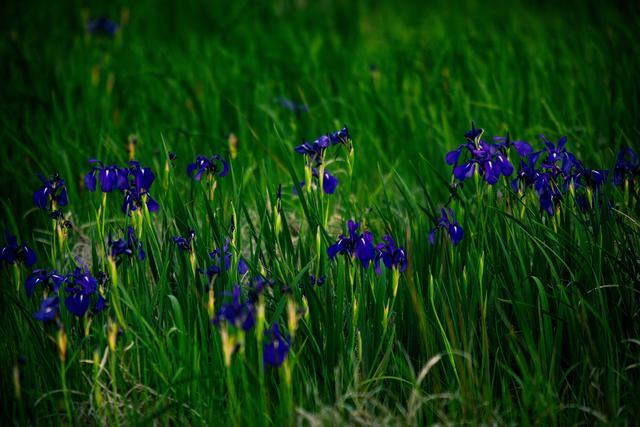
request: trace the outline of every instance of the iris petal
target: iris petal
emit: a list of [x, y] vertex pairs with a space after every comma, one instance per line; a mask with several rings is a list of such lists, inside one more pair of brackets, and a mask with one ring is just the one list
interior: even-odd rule
[[88, 309], [90, 301], [90, 297], [80, 292], [76, 292], [68, 296], [65, 300], [65, 305], [68, 311], [78, 317], [82, 317]]
[[451, 151], [446, 155], [446, 161], [448, 165], [453, 165], [457, 163], [461, 153], [461, 148], [457, 148], [459, 149]]
[[32, 249], [25, 245], [24, 247], [23, 245], [23, 251], [24, 263], [28, 266], [26, 267], [31, 267], [37, 260], [36, 254], [35, 253]]
[[456, 179], [463, 181], [467, 178], [470, 178], [473, 174], [475, 170], [475, 163], [469, 162], [455, 167], [453, 173]]
[[159, 206], [157, 202], [149, 195], [147, 195], [147, 202], [146, 202], [148, 210], [151, 212], [156, 212], [159, 210]]
[[323, 182], [323, 191], [327, 194], [333, 194], [338, 184], [338, 179], [334, 176], [325, 171], [324, 173]]
[[340, 241], [332, 245], [327, 248], [327, 254], [330, 260], [333, 260], [338, 253], [342, 250], [342, 247]]
[[221, 162], [223, 167], [221, 172], [217, 175], [220, 177], [225, 177], [229, 172], [229, 166], [228, 162], [221, 158], [220, 157], [220, 162]]
[[47, 298], [42, 301], [38, 312], [34, 313], [34, 318], [39, 321], [46, 322], [53, 321], [58, 313], [59, 309], [59, 301], [57, 296], [53, 296], [48, 298]]
[[96, 187], [96, 182], [95, 171], [90, 171], [92, 172], [87, 173], [84, 178], [85, 187], [86, 187], [88, 191], [93, 192], [95, 191]]
[[33, 197], [34, 204], [38, 207], [42, 209], [45, 209], [47, 205], [47, 189], [46, 187], [42, 187], [39, 189], [35, 191]]
[[496, 156], [496, 160], [500, 167], [503, 176], [510, 176], [513, 172], [514, 168], [510, 161], [504, 155], [500, 154]]
[[245, 261], [241, 258], [240, 258], [238, 262], [238, 272], [240, 275], [244, 275], [248, 270], [248, 267]]
[[515, 147], [516, 151], [521, 157], [525, 157], [530, 155], [531, 154], [533, 150], [531, 146], [531, 145], [524, 141], [515, 141], [514, 140], [513, 145]]
[[60, 207], [66, 206], [68, 203], [67, 191], [66, 187], [62, 187], [60, 193], [57, 198], [57, 202]]

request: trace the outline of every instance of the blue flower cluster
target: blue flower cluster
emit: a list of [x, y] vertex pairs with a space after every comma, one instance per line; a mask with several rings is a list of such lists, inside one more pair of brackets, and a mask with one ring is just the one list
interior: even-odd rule
[[231, 296], [231, 301], [224, 303], [215, 317], [214, 316], [213, 323], [219, 327], [223, 321], [224, 322], [237, 328], [240, 328], [246, 332], [252, 329], [255, 324], [256, 310], [254, 302], [250, 299], [244, 299], [241, 294], [240, 284], [234, 284]]
[[335, 243], [327, 248], [327, 254], [330, 260], [334, 260], [337, 255], [341, 254], [348, 259], [358, 259], [366, 270], [372, 262], [375, 264], [376, 273], [381, 275], [380, 261], [389, 269], [397, 269], [401, 272], [405, 271], [408, 264], [406, 254], [403, 248], [397, 247], [392, 237], [388, 235], [383, 236], [384, 242], [374, 246], [374, 236], [369, 230], [362, 233], [357, 232], [361, 225], [350, 219], [347, 224], [348, 231], [348, 235], [340, 235]]
[[[231, 294], [231, 300], [224, 303], [216, 315], [213, 319], [213, 323], [219, 328], [224, 324], [231, 326], [236, 329], [247, 332], [253, 329], [256, 324], [257, 312], [256, 304], [257, 306], [260, 296], [267, 287], [273, 287], [274, 281], [259, 276], [250, 280], [248, 284], [249, 288], [248, 298], [243, 298], [240, 285], [234, 285]], [[263, 360], [266, 365], [277, 367], [283, 363], [289, 353], [291, 342], [290, 338], [283, 335], [280, 331], [278, 324], [274, 323], [271, 328], [267, 329], [264, 333], [263, 352]]]
[[[576, 194], [576, 200], [580, 209], [586, 212], [600, 194], [599, 190], [608, 178], [609, 172], [605, 170], [589, 169], [572, 153], [566, 149], [567, 138], [563, 137], [555, 144], [546, 139], [544, 135], [540, 135], [545, 147], [541, 150], [522, 156], [516, 177], [511, 181], [511, 187], [515, 192], [523, 193], [529, 188], [533, 188], [538, 197], [541, 210], [552, 217], [568, 191], [573, 190]], [[591, 193], [592, 200], [587, 201], [586, 193], [587, 188]]]
[[159, 204], [150, 196], [149, 191], [155, 179], [155, 175], [149, 167], [141, 167], [138, 161], [130, 161], [128, 167], [120, 167], [116, 165], [110, 165], [106, 166], [101, 162], [92, 158], [89, 162], [96, 165], [84, 177], [85, 186], [89, 191], [94, 192], [99, 181], [102, 193], [109, 193], [115, 191], [120, 191], [124, 197], [121, 208], [122, 212], [129, 215], [144, 205], [147, 207], [150, 212], [157, 212], [159, 209]]
[[38, 311], [33, 314], [34, 318], [39, 321], [46, 323], [51, 322], [56, 319], [59, 315], [59, 300], [58, 296], [52, 296], [50, 297], [46, 297], [42, 300]]
[[[602, 202], [602, 189], [609, 177], [609, 171], [588, 168], [567, 149], [567, 137], [562, 137], [555, 144], [542, 136], [543, 148], [536, 152], [526, 141], [513, 141], [508, 137], [496, 137], [490, 143], [483, 139], [484, 129], [473, 127], [465, 135], [466, 142], [446, 155], [446, 163], [452, 167], [452, 190], [462, 186], [464, 181], [476, 175], [489, 185], [496, 185], [502, 177], [510, 177], [509, 186], [518, 196], [530, 189], [537, 195], [541, 211], [553, 216], [568, 193], [573, 194], [580, 209], [587, 210]], [[105, 285], [108, 278], [102, 273], [93, 278], [88, 265], [82, 264], [66, 275], [51, 269], [34, 268], [24, 283], [26, 294], [30, 297], [40, 288], [44, 296], [35, 318], [44, 322], [56, 321], [60, 316], [60, 299], [64, 300], [67, 311], [77, 317], [84, 317], [90, 310], [96, 314], [106, 308]], [[109, 165], [91, 158], [92, 169], [84, 177], [85, 187], [93, 193], [98, 186], [104, 194], [118, 191], [123, 195], [122, 212], [127, 214], [145, 207], [152, 212], [159, 211], [159, 204], [148, 194], [156, 177], [151, 169], [131, 160], [126, 167]], [[382, 266], [393, 271], [395, 280], [408, 268], [407, 252], [389, 235], [384, 235], [381, 242], [376, 244], [372, 231], [362, 231], [359, 223], [350, 219], [347, 223], [347, 233], [339, 235], [336, 241], [326, 249], [330, 261], [342, 254], [349, 262], [357, 260], [365, 270], [373, 264], [376, 274], [382, 275]], [[247, 281], [244, 296], [240, 284], [233, 285], [229, 300], [224, 302], [214, 317], [212, 296], [210, 312], [216, 326], [229, 325], [239, 331], [247, 332], [255, 327], [264, 290], [274, 286], [274, 281], [260, 276], [249, 279], [249, 265], [237, 254], [237, 272]], [[351, 143], [351, 137], [346, 126], [340, 130], [319, 137], [312, 142], [305, 141], [293, 149], [305, 157], [307, 178], [322, 182], [323, 193], [334, 194], [339, 180], [325, 169], [325, 154], [329, 147]], [[47, 179], [40, 177], [43, 185], [32, 194], [36, 207], [48, 210], [53, 218], [62, 216], [60, 209], [68, 204], [67, 190], [64, 180], [56, 174]], [[122, 230], [122, 237], [115, 239], [109, 234], [107, 243], [109, 256], [116, 261], [137, 258], [144, 261], [145, 254], [140, 236], [132, 226]], [[282, 333], [278, 324], [274, 323], [264, 333], [263, 352], [265, 365], [280, 366], [289, 354], [292, 338]], [[640, 179], [640, 160], [634, 151], [628, 148], [619, 153], [612, 175], [614, 186], [637, 186]], [[195, 181], [228, 176], [230, 164], [219, 154], [210, 157], [198, 156], [185, 170]], [[437, 233], [447, 235], [453, 245], [459, 245], [465, 233], [448, 204], [433, 218], [434, 226], [429, 235], [430, 244], [435, 244]], [[36, 262], [35, 251], [23, 244], [18, 244], [17, 238], [7, 233], [5, 246], [0, 249], [0, 267], [20, 262], [31, 268]], [[205, 271], [211, 281], [231, 268], [234, 252], [230, 238], [226, 238], [223, 244], [208, 254], [212, 262]], [[176, 236], [172, 239], [179, 250], [190, 254], [194, 271], [205, 272], [196, 268], [194, 241], [195, 231], [190, 229], [186, 236]], [[327, 277], [309, 275], [310, 286], [323, 286]], [[517, 172], [508, 156], [513, 149], [519, 158]], [[281, 210], [281, 186], [276, 194], [276, 210]], [[291, 336], [295, 336], [295, 328], [288, 326]], [[232, 219], [231, 235], [236, 227]], [[291, 290], [284, 285], [283, 292]], [[170, 155], [171, 163], [176, 157]]]
[[64, 182], [64, 180], [57, 174], [51, 176], [47, 179], [41, 175], [37, 177], [42, 181], [42, 186], [33, 193], [33, 204], [37, 206], [38, 208], [48, 210], [53, 219], [61, 217], [62, 213], [58, 208], [66, 206], [69, 202], [67, 194], [67, 187]]
[[47, 179], [40, 175], [39, 178], [43, 184], [33, 194], [34, 205], [39, 208], [48, 211], [50, 218], [59, 222], [60, 225], [66, 228], [71, 227], [71, 222], [64, 218], [64, 214], [61, 208], [68, 204], [68, 198], [66, 185], [64, 180], [56, 173]]
[[281, 366], [289, 352], [291, 343], [289, 337], [285, 337], [280, 331], [278, 324], [274, 323], [271, 328], [266, 330], [264, 334], [265, 340], [263, 347], [263, 359], [265, 364], [275, 367]]
[[381, 261], [387, 269], [396, 269], [401, 272], [405, 271], [408, 265], [407, 257], [404, 248], [396, 246], [396, 245], [393, 239], [390, 235], [385, 235], [383, 238], [383, 243], [376, 244], [376, 253], [374, 262], [377, 275], [381, 275], [380, 262]]
[[47, 286], [55, 293], [57, 293], [60, 286], [65, 280], [65, 276], [58, 274], [56, 270], [34, 269], [29, 277], [25, 280], [25, 289], [28, 296], [31, 297], [36, 287], [41, 286]]
[[[541, 211], [553, 216], [568, 192], [574, 192], [578, 207], [584, 212], [601, 203], [602, 187], [608, 179], [609, 171], [589, 168], [566, 148], [567, 137], [562, 137], [555, 144], [542, 135], [543, 148], [535, 152], [531, 145], [524, 141], [512, 141], [507, 137], [494, 137], [495, 143], [488, 143], [482, 139], [484, 129], [472, 127], [465, 135], [467, 142], [446, 155], [446, 163], [453, 166], [453, 177], [461, 182], [477, 173], [490, 185], [496, 184], [501, 176], [510, 177], [515, 170], [508, 158], [508, 149], [514, 147], [520, 160], [515, 176], [510, 182], [513, 190], [521, 195], [529, 188], [533, 189], [538, 198]], [[639, 160], [635, 152], [629, 148], [625, 148], [619, 153], [614, 170], [613, 185], [621, 185], [625, 182], [636, 183], [640, 174]], [[455, 222], [452, 211], [446, 212], [442, 210], [442, 216], [437, 221], [437, 228], [447, 229], [455, 244], [462, 238], [462, 231]], [[463, 159], [463, 153], [469, 153]]]
[[59, 291], [62, 287], [66, 296], [65, 301], [65, 307], [69, 312], [78, 317], [83, 317], [93, 303], [93, 313], [97, 314], [106, 308], [107, 302], [103, 294], [104, 290], [101, 290], [108, 279], [106, 275], [100, 274], [97, 279], [92, 276], [87, 265], [83, 264], [76, 268], [70, 273], [66, 275], [59, 274], [56, 270], [34, 269], [25, 282], [25, 291], [30, 298], [38, 287], [43, 289], [44, 297], [38, 312], [33, 314], [36, 319], [45, 322], [50, 322], [59, 317]]
[[84, 266], [75, 268], [73, 272], [68, 274], [65, 281], [67, 285], [65, 289], [67, 296], [65, 300], [65, 305], [68, 311], [78, 317], [83, 317], [89, 308], [93, 295], [97, 296], [94, 305], [94, 310], [96, 313], [102, 311], [106, 306], [106, 301], [98, 290], [98, 281], [90, 273], [88, 268], [85, 264]]
[[[520, 141], [516, 141], [512, 142], [507, 139], [498, 138], [496, 143], [489, 143], [482, 139], [483, 129], [472, 126], [471, 130], [465, 133], [466, 143], [459, 146], [457, 149], [446, 154], [446, 163], [454, 166], [453, 173], [454, 177], [460, 181], [470, 178], [477, 171], [489, 185], [495, 184], [501, 175], [506, 176], [510, 176], [514, 169], [507, 157], [507, 150], [513, 145], [522, 156], [531, 151], [531, 147], [526, 142]], [[463, 153], [468, 153], [463, 162], [459, 164]]]

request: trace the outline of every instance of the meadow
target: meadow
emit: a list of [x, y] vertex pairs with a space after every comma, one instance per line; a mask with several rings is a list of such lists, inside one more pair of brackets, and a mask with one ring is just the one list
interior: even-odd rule
[[419, 2], [278, 0], [271, 2], [29, 2], [4, 4], [0, 16], [0, 198], [0, 420], [3, 425], [421, 425], [444, 424], [546, 425], [635, 425], [640, 415], [640, 80], [640, 9], [628, 2]]

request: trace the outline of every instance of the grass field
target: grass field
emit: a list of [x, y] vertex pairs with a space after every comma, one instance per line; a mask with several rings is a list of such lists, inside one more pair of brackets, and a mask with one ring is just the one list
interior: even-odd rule
[[[637, 424], [640, 411], [640, 167], [631, 159], [621, 175], [617, 154], [626, 146], [638, 152], [640, 133], [640, 9], [623, 3], [412, 2], [300, 1], [199, 3], [143, 2], [91, 4], [6, 3], [0, 16], [0, 157], [1, 227], [18, 239], [5, 241], [0, 265], [0, 419], [3, 425], [346, 425], [513, 424], [520, 425]], [[521, 159], [531, 158], [526, 145], [511, 140], [527, 141], [539, 156], [534, 179], [522, 170]], [[293, 148], [347, 126], [349, 131], [315, 143], [302, 155]], [[66, 190], [54, 178], [47, 194], [38, 189], [57, 172]], [[377, 245], [389, 234], [398, 247]], [[509, 132], [509, 142], [484, 145]], [[473, 124], [486, 132], [464, 137]], [[347, 229], [350, 218], [360, 224], [351, 236]], [[188, 175], [197, 155], [207, 156]], [[567, 152], [555, 145], [565, 135]], [[450, 152], [466, 142], [459, 158]]]

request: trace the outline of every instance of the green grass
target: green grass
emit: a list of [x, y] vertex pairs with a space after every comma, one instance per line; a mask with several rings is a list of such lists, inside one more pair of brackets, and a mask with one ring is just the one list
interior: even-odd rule
[[[67, 349], [64, 362], [58, 355], [58, 328], [33, 320], [42, 292], [28, 299], [23, 288], [27, 267], [2, 267], [0, 274], [0, 412], [4, 424], [191, 424], [288, 425], [484, 423], [529, 425], [634, 424], [640, 414], [639, 194], [607, 185], [605, 189], [616, 207], [581, 214], [570, 197], [553, 219], [540, 213], [535, 197], [516, 198], [504, 180], [494, 187], [469, 182], [451, 204], [466, 236], [455, 248], [445, 237], [430, 245], [431, 218], [449, 198], [450, 170], [443, 155], [459, 145], [472, 120], [493, 136], [508, 132], [539, 147], [540, 132], [553, 140], [567, 134], [569, 149], [592, 168], [612, 168], [619, 147], [639, 148], [640, 86], [639, 10], [629, 6], [441, 2], [394, 5], [389, 2], [231, 2], [227, 5], [108, 3], [83, 11], [83, 4], [6, 4], [0, 18], [0, 157], [1, 225], [38, 251], [38, 267], [70, 272], [80, 256], [93, 270], [110, 271], [109, 309], [93, 318], [76, 319], [61, 306]], [[277, 369], [261, 365], [261, 334], [250, 331], [227, 369], [220, 334], [210, 321], [207, 276], [194, 274], [188, 255], [179, 253], [171, 238], [195, 228], [195, 266], [207, 269], [208, 253], [232, 236], [234, 260], [241, 255], [248, 261], [251, 276], [265, 274], [279, 284], [264, 296], [266, 326], [276, 323], [295, 337], [286, 364]], [[82, 182], [91, 158], [124, 165], [128, 159], [126, 143], [132, 133], [139, 138], [134, 157], [157, 174], [151, 192], [162, 208], [157, 214], [128, 217], [120, 212], [120, 194], [89, 193]], [[325, 250], [353, 217], [379, 239], [388, 232], [408, 251], [409, 267], [400, 277], [397, 296], [393, 297], [393, 276], [327, 258]], [[332, 150], [328, 167], [341, 181], [334, 195], [291, 191], [304, 176], [303, 160], [291, 149], [299, 143], [345, 125], [351, 130], [354, 150]], [[70, 204], [65, 211], [72, 224], [61, 243], [46, 213], [33, 207], [32, 193], [40, 185], [37, 175], [58, 172], [67, 180]], [[229, 154], [228, 133], [236, 134], [240, 145], [229, 176], [218, 180], [214, 201], [208, 200], [208, 185], [188, 179], [185, 168], [198, 154]], [[141, 236], [148, 259], [111, 266], [104, 255], [106, 238], [132, 222]], [[83, 20], [104, 12], [119, 21], [126, 7], [131, 16], [114, 39], [86, 34]], [[216, 311], [239, 278], [233, 268], [213, 282]], [[279, 95], [309, 105], [309, 113], [292, 114], [278, 104]], [[327, 275], [325, 286], [300, 292], [310, 273]], [[288, 310], [306, 307], [294, 332]], [[275, 192], [283, 184], [282, 215], [275, 213]], [[112, 326], [122, 329], [112, 349], [108, 343]], [[166, 162], [169, 150], [177, 155], [174, 168]], [[293, 289], [290, 297], [279, 290], [283, 283]], [[237, 231], [228, 232], [233, 217]]]

